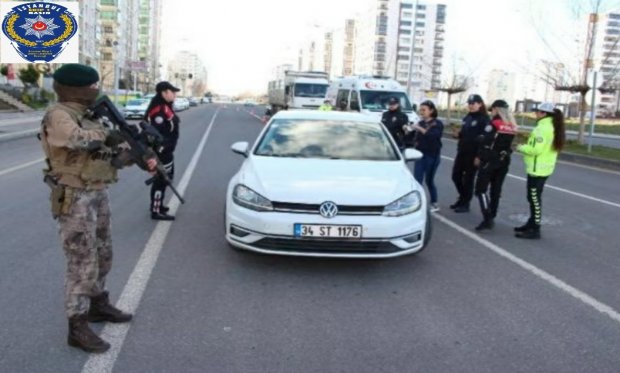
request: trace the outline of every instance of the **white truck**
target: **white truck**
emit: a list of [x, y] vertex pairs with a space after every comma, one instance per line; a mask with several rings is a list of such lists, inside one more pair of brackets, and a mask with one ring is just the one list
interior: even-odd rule
[[269, 82], [268, 92], [269, 104], [271, 105], [273, 113], [283, 109], [318, 109], [325, 99], [326, 94], [329, 83], [328, 74], [324, 72], [315, 72], [313, 71], [303, 72], [287, 70], [282, 78]]
[[395, 80], [391, 78], [382, 76], [376, 76], [360, 75], [358, 76], [347, 76], [334, 79], [331, 83], [327, 93], [327, 97], [335, 107], [339, 108], [345, 105], [347, 110], [358, 111], [364, 114], [375, 117], [380, 121], [383, 113], [388, 109], [388, 103], [391, 97], [397, 98], [400, 102], [401, 110], [409, 117], [409, 121], [416, 123], [420, 120], [417, 114], [417, 105], [411, 103], [405, 89]]

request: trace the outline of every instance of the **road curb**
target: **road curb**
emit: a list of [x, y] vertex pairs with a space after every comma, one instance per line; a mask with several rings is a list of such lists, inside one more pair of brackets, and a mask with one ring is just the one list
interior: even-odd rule
[[8, 141], [13, 140], [24, 138], [32, 136], [34, 137], [38, 132], [39, 134], [39, 128], [35, 129], [24, 131], [2, 135], [0, 135], [0, 143]]
[[563, 152], [559, 154], [559, 159], [563, 161], [573, 163], [594, 167], [617, 171], [620, 171], [620, 162], [617, 161], [599, 158], [579, 154]]

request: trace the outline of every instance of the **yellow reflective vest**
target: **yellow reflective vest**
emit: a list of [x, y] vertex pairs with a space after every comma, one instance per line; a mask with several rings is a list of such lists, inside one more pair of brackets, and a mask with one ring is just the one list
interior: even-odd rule
[[543, 118], [538, 121], [536, 126], [530, 135], [526, 144], [520, 145], [517, 149], [523, 156], [527, 174], [534, 176], [548, 176], [553, 173], [557, 161], [558, 153], [553, 147], [554, 133], [554, 128], [552, 118], [548, 116]]

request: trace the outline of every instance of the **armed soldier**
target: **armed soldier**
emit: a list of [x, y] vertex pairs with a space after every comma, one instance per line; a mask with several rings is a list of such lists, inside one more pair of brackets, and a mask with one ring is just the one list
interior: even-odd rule
[[[87, 108], [94, 103], [99, 93], [98, 86], [99, 76], [96, 70], [88, 66], [79, 64], [65, 64], [54, 73], [54, 89], [59, 98], [58, 103], [49, 107], [42, 121], [40, 137], [49, 168], [45, 172], [45, 180], [52, 188], [51, 199], [53, 216], [58, 219], [60, 236], [67, 261], [65, 288], [65, 310], [69, 321], [68, 344], [89, 352], [105, 352], [110, 346], [90, 329], [88, 322], [129, 322], [133, 316], [116, 309], [109, 301], [108, 293], [105, 289], [105, 281], [112, 264], [112, 247], [110, 225], [110, 213], [107, 186], [117, 181], [117, 169], [111, 164], [130, 164], [129, 158], [123, 158], [124, 153], [115, 151], [124, 140], [118, 131], [105, 128], [100, 121], [87, 116]], [[157, 160], [147, 156], [142, 163], [150, 170], [157, 168]]]

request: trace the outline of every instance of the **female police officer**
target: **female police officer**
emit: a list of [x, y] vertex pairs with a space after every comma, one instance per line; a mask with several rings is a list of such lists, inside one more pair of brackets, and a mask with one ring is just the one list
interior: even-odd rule
[[467, 100], [469, 112], [464, 118], [461, 130], [457, 134], [458, 140], [457, 152], [453, 167], [452, 175], [452, 179], [459, 195], [457, 201], [449, 207], [458, 213], [469, 212], [469, 205], [473, 196], [474, 182], [477, 170], [474, 161], [478, 152], [479, 136], [483, 134], [484, 130], [489, 124], [489, 117], [483, 100], [481, 96], [476, 94], [471, 94]]
[[517, 147], [517, 151], [523, 154], [527, 175], [527, 196], [530, 207], [530, 216], [526, 224], [515, 228], [516, 237], [528, 239], [539, 239], [542, 216], [542, 193], [544, 185], [547, 179], [554, 171], [558, 155], [565, 143], [565, 124], [562, 112], [551, 103], [541, 103], [536, 110], [537, 125], [531, 133], [527, 142]]
[[[176, 94], [180, 90], [168, 82], [164, 81], [156, 85], [156, 95], [151, 101], [145, 115], [145, 119], [153, 125], [163, 137], [163, 143], [161, 148], [156, 152], [159, 159], [164, 166], [169, 178], [172, 180], [174, 175], [174, 157], [173, 153], [176, 147], [179, 135], [179, 128], [180, 118], [174, 113], [173, 104]], [[151, 189], [151, 202], [150, 206], [151, 218], [155, 220], [174, 220], [175, 217], [167, 214], [169, 208], [163, 205], [164, 201], [166, 185], [165, 181], [160, 178], [156, 178], [153, 183]]]
[[[480, 139], [480, 146], [475, 163], [478, 168], [478, 174], [475, 186], [475, 193], [479, 200], [484, 220], [474, 229], [478, 230], [492, 229], [494, 225], [493, 221], [497, 213], [503, 183], [509, 169], [512, 150], [512, 142], [517, 132], [516, 122], [509, 110], [509, 105], [503, 100], [495, 100], [491, 106], [492, 119], [490, 124], [484, 128], [484, 132]], [[486, 193], [490, 185], [490, 196]]]

